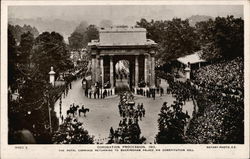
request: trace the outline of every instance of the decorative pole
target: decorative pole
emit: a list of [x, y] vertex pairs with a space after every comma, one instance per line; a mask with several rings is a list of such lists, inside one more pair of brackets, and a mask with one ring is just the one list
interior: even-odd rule
[[188, 66], [184, 69], [186, 78], [187, 79], [189, 80], [190, 78], [190, 73], [191, 71], [190, 66]]
[[55, 86], [55, 72], [53, 71], [53, 67], [51, 65], [51, 71], [49, 72], [50, 82], [52, 85], [53, 86]]
[[51, 114], [50, 110], [51, 112], [50, 105], [50, 99], [49, 92], [49, 88], [47, 87], [45, 92], [44, 95], [47, 103], [48, 111], [49, 121], [49, 125], [50, 133], [52, 133], [52, 126], [51, 118]]
[[51, 115], [51, 111], [49, 98], [50, 98], [48, 93], [48, 105], [47, 103], [48, 106], [49, 118], [50, 132], [51, 134], [52, 132], [52, 128]]

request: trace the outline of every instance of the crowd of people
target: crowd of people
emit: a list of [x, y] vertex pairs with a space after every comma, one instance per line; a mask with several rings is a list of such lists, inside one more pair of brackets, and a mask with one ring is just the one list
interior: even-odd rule
[[190, 81], [187, 80], [186, 82], [177, 81], [173, 82], [175, 81], [169, 81], [169, 85], [167, 92], [168, 92], [172, 94], [172, 96], [176, 97], [176, 100], [183, 102], [185, 105], [185, 102], [191, 100], [191, 99], [195, 99], [197, 94], [197, 90], [194, 85], [191, 85]]
[[197, 104], [199, 108], [199, 114], [191, 121], [189, 129], [187, 135], [187, 143], [221, 143], [244, 143], [244, 101], [243, 94], [244, 90], [243, 83], [243, 58], [236, 58], [236, 59], [229, 61], [222, 62], [206, 66], [194, 71], [194, 78], [193, 82], [197, 85], [199, 92], [196, 96]]
[[243, 71], [244, 66], [243, 59], [238, 57], [232, 60], [222, 61], [202, 67], [192, 72], [194, 78], [185, 82], [178, 81], [170, 74], [157, 72], [159, 76], [168, 80], [169, 86], [167, 92], [172, 94], [179, 101], [184, 102], [191, 99], [194, 101], [195, 108], [193, 114], [185, 136], [185, 143], [204, 144], [213, 144], [218, 143], [222, 144], [235, 143], [244, 143], [244, 85], [244, 76]]
[[[190, 127], [188, 131], [188, 143], [199, 143], [214, 144], [218, 143], [222, 144], [231, 143], [243, 143], [244, 139], [244, 125], [243, 121], [244, 117], [243, 103], [240, 103], [228, 96], [220, 99], [220, 103], [216, 98], [214, 103], [210, 101], [204, 111], [204, 113], [202, 116], [198, 116], [191, 121]], [[243, 104], [241, 105], [238, 104]]]
[[120, 102], [118, 106], [121, 117], [122, 117], [119, 123], [119, 126], [115, 131], [112, 126], [110, 129], [110, 138], [108, 142], [109, 144], [113, 143], [120, 144], [138, 144], [142, 143], [147, 139], [144, 137], [140, 137], [141, 132], [138, 121], [143, 119], [141, 118], [145, 116], [145, 108], [144, 108], [142, 103], [137, 105], [137, 107], [136, 107], [134, 102], [134, 98], [131, 92], [124, 92], [124, 93], [120, 95]]
[[103, 89], [97, 88], [93, 89], [87, 88], [83, 91], [85, 92], [85, 96], [91, 99], [91, 98], [94, 99], [103, 99], [109, 96], [112, 96], [114, 94], [112, 89]]
[[235, 60], [221, 62], [203, 67], [199, 69], [193, 71], [194, 80], [195, 84], [205, 88], [220, 91], [222, 91], [227, 94], [232, 94], [236, 95], [243, 96], [244, 90], [243, 92], [244, 84], [244, 73], [243, 75], [244, 69], [244, 65], [243, 58], [237, 57], [239, 58], [233, 59]]
[[184, 81], [186, 82], [176, 80], [174, 77], [167, 73], [158, 70], [156, 75], [162, 78], [167, 80], [168, 84], [168, 86], [166, 92], [168, 94], [172, 94], [172, 96], [176, 98], [177, 101], [182, 102], [185, 104], [186, 101], [194, 100], [196, 98], [198, 91], [196, 88], [196, 87], [190, 80]]
[[158, 94], [161, 96], [164, 95], [164, 89], [161, 87], [157, 87], [155, 88], [137, 88], [136, 90], [136, 94], [139, 95], [146, 96], [147, 98], [151, 98], [155, 99], [157, 93]]

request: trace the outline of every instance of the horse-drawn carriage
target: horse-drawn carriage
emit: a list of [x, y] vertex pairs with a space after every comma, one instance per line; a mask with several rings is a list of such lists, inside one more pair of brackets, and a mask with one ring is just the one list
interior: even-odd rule
[[132, 93], [130, 91], [129, 93], [127, 92], [123, 94], [121, 94], [120, 98], [121, 104], [123, 104], [127, 105], [131, 107], [135, 106], [134, 97]]
[[130, 101], [129, 103], [128, 101], [128, 106], [130, 107], [134, 107], [135, 106], [135, 102], [134, 101]]

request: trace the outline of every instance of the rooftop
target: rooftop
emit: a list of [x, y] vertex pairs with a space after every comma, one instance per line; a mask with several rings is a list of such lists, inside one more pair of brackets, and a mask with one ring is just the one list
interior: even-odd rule
[[112, 47], [116, 47], [127, 46], [125, 47], [132, 46], [149, 46], [156, 45], [156, 43], [152, 40], [146, 38], [146, 29], [144, 28], [135, 27], [121, 26], [115, 26], [117, 27], [100, 28], [99, 31], [99, 39], [97, 40], [92, 40], [89, 44], [88, 42], [88, 46], [107, 47], [111, 46]]
[[205, 62], [205, 60], [201, 59], [199, 54], [200, 54], [201, 51], [198, 51], [193, 54], [178, 58], [177, 60], [184, 64], [188, 64], [188, 62], [191, 64], [203, 62]]
[[114, 26], [116, 27], [101, 28], [99, 30], [100, 33], [109, 32], [146, 32], [146, 29], [144, 28], [135, 27], [123, 26]]

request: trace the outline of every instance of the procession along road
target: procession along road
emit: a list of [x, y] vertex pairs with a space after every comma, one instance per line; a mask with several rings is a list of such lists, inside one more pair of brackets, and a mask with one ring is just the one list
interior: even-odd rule
[[[117, 95], [108, 97], [104, 99], [90, 99], [84, 96], [84, 91], [82, 88], [81, 83], [82, 79], [78, 79], [77, 81], [72, 82], [72, 89], [69, 90], [68, 94], [64, 99], [62, 96], [62, 115], [66, 118], [66, 112], [69, 108], [72, 103], [81, 107], [83, 104], [85, 108], [89, 108], [90, 111], [86, 113], [86, 117], [82, 116], [78, 117], [79, 121], [83, 123], [84, 128], [88, 131], [90, 135], [95, 135], [95, 143], [99, 142], [100, 143], [107, 143], [108, 139], [110, 127], [117, 128], [120, 120], [120, 117], [118, 108], [119, 98]], [[137, 95], [135, 97], [135, 104], [139, 103], [143, 103], [146, 113], [145, 118], [141, 121], [139, 123], [141, 130], [141, 136], [147, 137], [146, 143], [154, 143], [155, 137], [158, 132], [158, 123], [157, 121], [159, 117], [158, 115], [162, 106], [163, 102], [167, 101], [171, 105], [175, 99], [171, 94], [167, 95], [165, 94], [162, 96], [157, 95], [155, 100], [151, 98], [147, 98], [143, 96]], [[192, 101], [188, 101], [183, 108], [183, 112], [188, 111], [189, 115], [191, 115], [193, 110], [193, 105]], [[57, 113], [57, 117], [59, 117], [59, 101], [57, 101], [55, 105], [55, 110]], [[164, 79], [161, 83], [165, 91], [167, 85]]]

